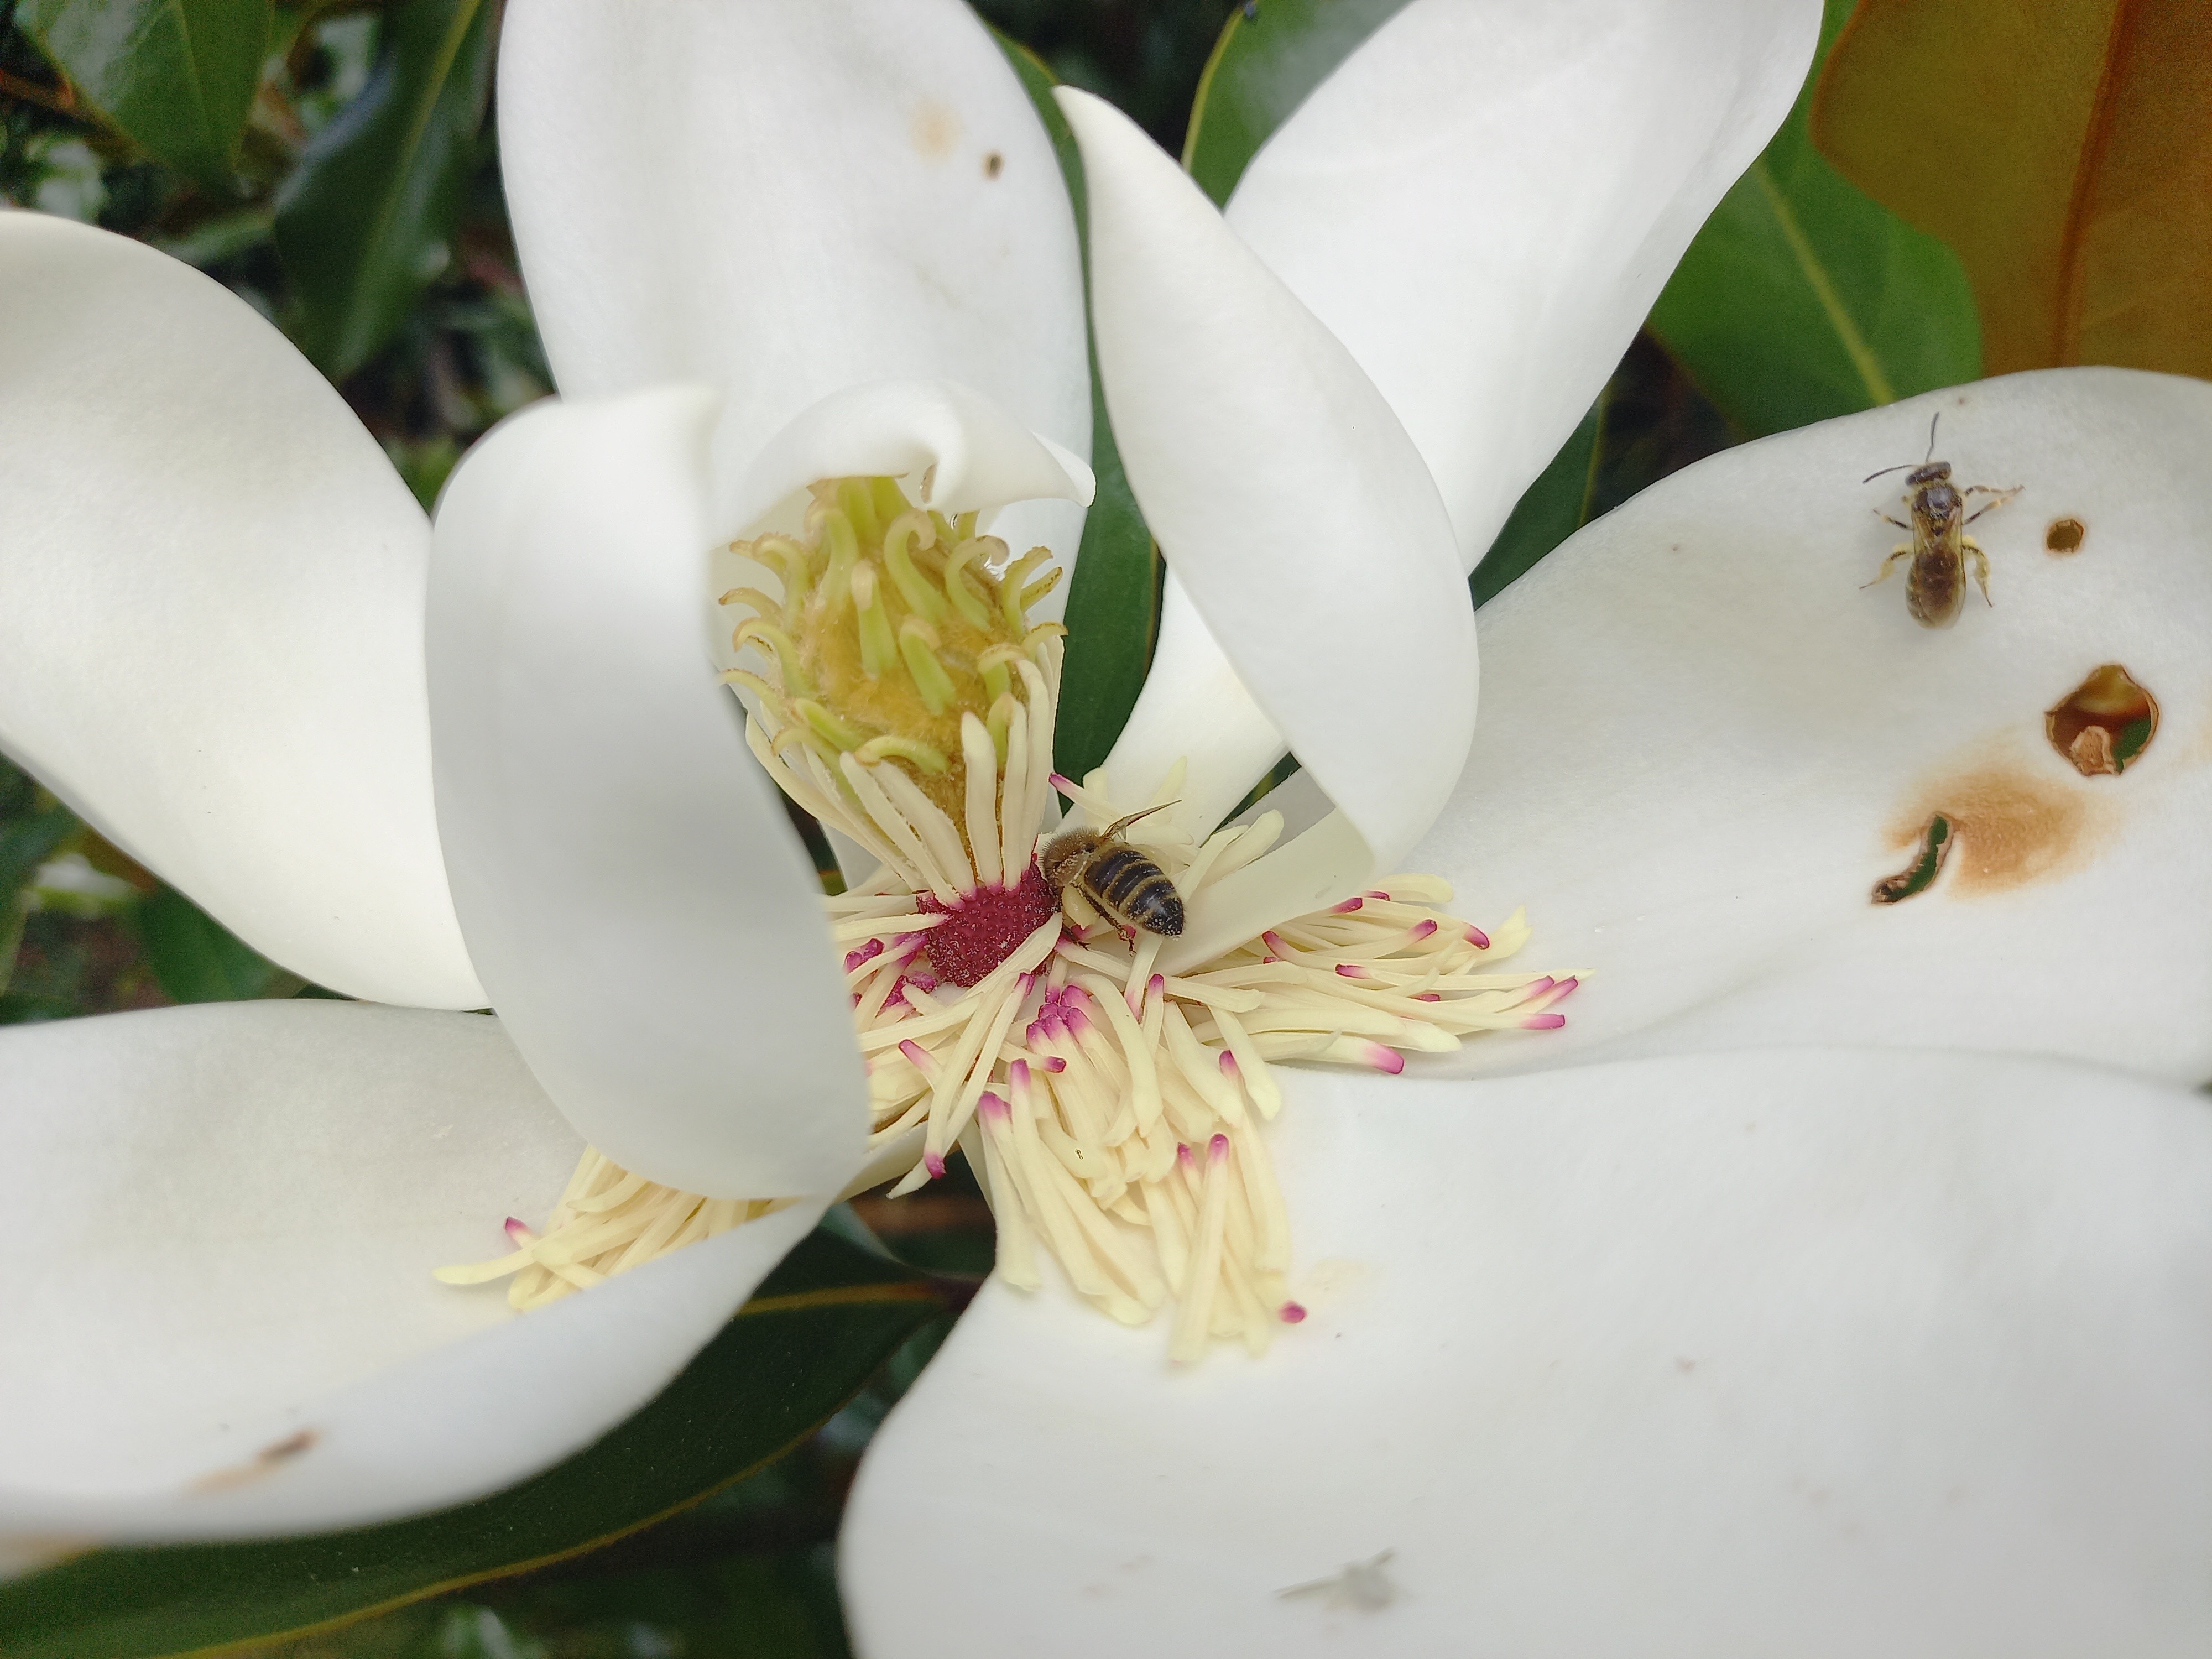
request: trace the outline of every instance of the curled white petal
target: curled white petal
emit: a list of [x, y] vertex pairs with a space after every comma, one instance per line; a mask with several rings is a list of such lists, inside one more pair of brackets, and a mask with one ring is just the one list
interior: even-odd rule
[[519, 1480], [592, 1440], [649, 1399], [713, 1333], [819, 1212], [819, 1204], [778, 1212], [524, 1318], [513, 1316], [498, 1285], [459, 1291], [432, 1279], [434, 1267], [501, 1254], [506, 1214], [540, 1221], [580, 1149], [493, 1019], [320, 1002], [261, 1002], [109, 1016], [0, 1032], [0, 1146], [19, 1181], [9, 1273], [0, 1289], [11, 1355], [0, 1374], [0, 1537], [140, 1539], [234, 1536], [359, 1524], [467, 1499]]
[[449, 1008], [484, 1001], [453, 917], [432, 805], [422, 635], [428, 525], [374, 442], [331, 387], [252, 308], [192, 269], [126, 239], [35, 213], [0, 213], [0, 743], [104, 834], [185, 891], [253, 947], [316, 981], [359, 997]]
[[[1062, 88], [1059, 97], [1084, 153], [1091, 212], [1094, 313], [1103, 390], [1132, 486], [1170, 565], [1250, 696], [1367, 842], [1374, 868], [1395, 866], [1443, 799], [1439, 781], [1463, 756], [1474, 717], [1475, 669], [1471, 611], [1445, 510], [1419, 455], [1381, 395], [1341, 346], [1239, 240], [1182, 172], [1125, 118], [1090, 95]], [[1143, 758], [1123, 750], [1109, 764], [1128, 789]], [[1249, 787], [1250, 776], [1213, 787]]]
[[465, 459], [441, 502], [431, 590], [429, 657], [439, 810], [459, 912], [486, 983], [515, 1042], [562, 1112], [610, 1158], [652, 1179], [707, 1196], [767, 1198], [835, 1191], [862, 1158], [866, 1089], [814, 873], [775, 789], [745, 749], [738, 706], [716, 680], [702, 617], [710, 602], [705, 441], [716, 404], [710, 392], [679, 387], [601, 401], [537, 405], [489, 435]]
[[720, 511], [720, 522], [743, 532], [816, 481], [844, 476], [881, 475], [908, 479], [910, 495], [948, 516], [974, 510], [991, 512], [1012, 503], [1049, 498], [1087, 507], [1096, 489], [1089, 465], [1051, 440], [1020, 426], [989, 398], [962, 385], [944, 381], [872, 381], [836, 392], [804, 410], [766, 442]]
[[[726, 399], [712, 446], [725, 498], [769, 440], [811, 404], [851, 385], [888, 379], [951, 380], [977, 389], [1021, 424], [1082, 455], [1090, 450], [1090, 398], [1080, 267], [1072, 213], [1052, 148], [1026, 94], [988, 33], [957, 0], [917, 0], [889, 8], [848, 0], [789, 3], [544, 2], [515, 9], [503, 27], [499, 101], [503, 177], [535, 313], [563, 393], [599, 395], [671, 381], [716, 385]], [[1079, 517], [1060, 514], [1052, 545], [1071, 561]]]
[[1468, 568], [1486, 550], [1519, 495], [1583, 417], [1698, 228], [1785, 117], [1812, 59], [1821, 16], [1815, 0], [1413, 0], [1337, 68], [1256, 154], [1230, 200], [1228, 222], [1345, 345], [1390, 402], [1438, 481]]

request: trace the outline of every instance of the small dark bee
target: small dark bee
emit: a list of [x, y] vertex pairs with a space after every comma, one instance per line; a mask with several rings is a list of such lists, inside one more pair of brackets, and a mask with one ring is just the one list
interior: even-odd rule
[[1102, 830], [1074, 830], [1056, 836], [1038, 855], [1039, 872], [1057, 893], [1073, 884], [1099, 910], [1120, 926], [1170, 937], [1181, 935], [1185, 920], [1183, 902], [1170, 878], [1152, 860], [1121, 838], [1121, 832], [1136, 821], [1175, 803], [1168, 803], [1119, 818]]
[[[1899, 559], [1911, 558], [1907, 580], [1907, 606], [1911, 616], [1925, 628], [1947, 628], [1957, 621], [1963, 598], [1966, 559], [1971, 558], [1985, 604], [1990, 603], [1988, 561], [1978, 544], [1964, 534], [1964, 526], [2018, 494], [2023, 486], [1956, 488], [1951, 482], [1951, 464], [1932, 460], [1939, 412], [1931, 423], [1928, 458], [1921, 464], [1905, 463], [1872, 473], [1863, 483], [1909, 466], [1905, 499], [1912, 517], [1910, 525], [1875, 508], [1877, 517], [1912, 532], [1913, 540], [1893, 550], [1868, 588], [1887, 578]], [[1964, 512], [1966, 497], [1983, 493], [1996, 498], [1970, 514]]]

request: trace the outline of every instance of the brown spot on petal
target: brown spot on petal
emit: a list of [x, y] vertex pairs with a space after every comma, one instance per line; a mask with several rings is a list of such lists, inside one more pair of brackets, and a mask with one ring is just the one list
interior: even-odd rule
[[192, 1482], [190, 1490], [199, 1493], [215, 1492], [248, 1485], [273, 1473], [276, 1469], [305, 1454], [319, 1443], [319, 1432], [313, 1429], [305, 1429], [265, 1447], [246, 1462], [218, 1468]]
[[2095, 823], [2089, 803], [2059, 781], [2039, 776], [2022, 765], [1993, 761], [1968, 766], [1931, 781], [1891, 824], [1887, 839], [1897, 849], [1923, 848], [1929, 824], [1939, 816], [1949, 825], [1955, 847], [1948, 860], [1950, 874], [1943, 890], [1961, 897], [2008, 890], [2065, 874], [2094, 852]]
[[963, 125], [957, 113], [947, 105], [933, 99], [925, 99], [916, 106], [909, 124], [909, 141], [918, 152], [932, 160], [941, 160], [951, 154], [959, 137]]
[[1004, 167], [1004, 159], [1002, 154], [994, 150], [986, 154], [983, 163], [984, 174], [988, 179], [996, 179], [1000, 176]]
[[2046, 527], [2045, 549], [2053, 555], [2069, 556], [2079, 551], [2086, 538], [2086, 526], [2080, 520], [2069, 516], [2056, 519]]
[[2070, 695], [2046, 713], [2046, 734], [2053, 748], [2085, 776], [2118, 775], [2146, 750], [2159, 726], [2157, 702], [2118, 664], [2106, 664], [2094, 670]]

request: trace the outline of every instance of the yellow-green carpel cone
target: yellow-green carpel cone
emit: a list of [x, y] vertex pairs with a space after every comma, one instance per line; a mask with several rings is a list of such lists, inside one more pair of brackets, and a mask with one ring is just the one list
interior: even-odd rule
[[975, 513], [951, 518], [912, 504], [897, 480], [878, 476], [817, 482], [799, 536], [769, 534], [731, 548], [781, 578], [781, 599], [749, 586], [722, 594], [720, 604], [741, 613], [731, 644], [774, 663], [770, 672], [734, 668], [725, 678], [754, 693], [770, 768], [797, 800], [893, 865], [923, 865], [899, 844], [907, 812], [888, 823], [872, 798], [888, 792], [897, 806], [908, 784], [945, 814], [974, 857], [968, 818], [970, 767], [995, 772], [1005, 763], [1016, 724], [1051, 726], [1048, 679], [1055, 679], [1057, 623], [1031, 624], [1027, 611], [1060, 580], [1042, 546], [1015, 558], [1003, 540], [978, 533]]

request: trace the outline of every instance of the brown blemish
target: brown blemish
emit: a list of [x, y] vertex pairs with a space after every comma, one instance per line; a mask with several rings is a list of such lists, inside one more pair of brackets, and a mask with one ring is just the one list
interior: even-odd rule
[[2080, 520], [2069, 516], [2055, 519], [2046, 526], [2045, 544], [2047, 551], [2057, 556], [2070, 556], [2081, 549], [2086, 535], [2086, 526]]
[[2085, 776], [2118, 775], [2141, 757], [2157, 732], [2160, 716], [2156, 700], [2118, 664], [2106, 664], [2094, 670], [2069, 696], [2046, 713], [2046, 735], [2053, 748]]
[[956, 111], [937, 100], [925, 99], [916, 106], [909, 124], [909, 140], [917, 152], [933, 160], [942, 160], [951, 154], [962, 131], [962, 123]]
[[197, 1493], [210, 1493], [238, 1488], [253, 1483], [307, 1452], [319, 1441], [318, 1431], [305, 1429], [262, 1449], [249, 1461], [215, 1470], [192, 1482], [189, 1490]]
[[1956, 848], [1949, 858], [1946, 891], [1960, 898], [2004, 891], [2063, 875], [2094, 854], [2096, 826], [2088, 802], [2062, 783], [2037, 775], [2022, 764], [1985, 761], [1938, 777], [1916, 793], [1887, 830], [1887, 842], [1900, 851], [1923, 847], [1927, 826], [1939, 815], [1949, 823]]
[[994, 150], [986, 154], [983, 163], [984, 176], [988, 179], [997, 179], [1004, 169], [1004, 159], [1002, 154]]

